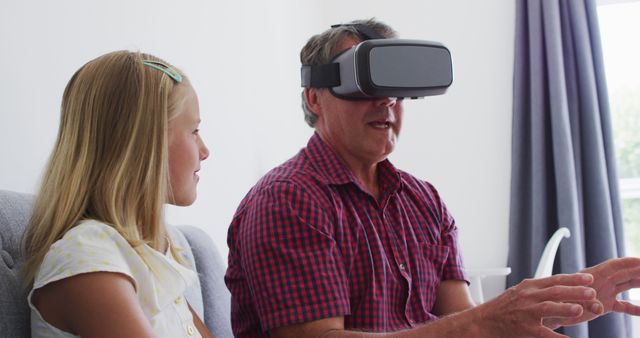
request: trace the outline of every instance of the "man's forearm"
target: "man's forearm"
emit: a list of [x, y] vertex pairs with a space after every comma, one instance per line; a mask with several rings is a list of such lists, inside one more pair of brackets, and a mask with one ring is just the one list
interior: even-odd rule
[[374, 338], [378, 337], [401, 338], [428, 337], [441, 338], [489, 337], [493, 338], [510, 337], [568, 338], [543, 325], [548, 318], [563, 318], [567, 320], [580, 321], [586, 309], [582, 306], [601, 304], [596, 298], [596, 291], [589, 286], [593, 281], [593, 276], [589, 274], [579, 273], [570, 275], [558, 275], [536, 280], [526, 280], [515, 286], [508, 289], [497, 297], [476, 307], [449, 315], [415, 328], [399, 332], [387, 333], [369, 333], [344, 330], [344, 317], [334, 317], [272, 330], [272, 336], [277, 338], [300, 337], [345, 338]]
[[452, 314], [411, 329], [401, 331], [384, 333], [377, 333], [363, 332], [344, 330], [333, 330], [325, 333], [321, 338], [419, 338], [445, 338], [488, 337], [487, 322], [482, 319], [481, 313], [481, 309], [472, 308], [467, 310]]

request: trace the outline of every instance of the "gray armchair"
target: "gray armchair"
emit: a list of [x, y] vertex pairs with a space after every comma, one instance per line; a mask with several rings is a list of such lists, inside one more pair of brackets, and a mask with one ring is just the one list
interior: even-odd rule
[[[24, 289], [19, 277], [18, 272], [23, 260], [20, 246], [23, 233], [27, 224], [33, 199], [32, 195], [0, 190], [0, 337], [30, 337], [30, 323], [29, 310], [26, 300], [26, 295], [28, 291]], [[170, 227], [171, 235], [176, 245], [184, 249], [185, 258], [198, 272], [200, 285], [194, 286], [186, 292], [186, 298], [211, 330], [216, 338], [232, 337], [230, 322], [230, 295], [224, 283], [225, 265], [209, 236], [199, 228], [191, 226]]]

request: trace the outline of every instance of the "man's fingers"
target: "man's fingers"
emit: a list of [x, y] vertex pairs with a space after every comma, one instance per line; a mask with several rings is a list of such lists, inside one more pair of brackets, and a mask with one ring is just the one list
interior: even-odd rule
[[636, 257], [622, 257], [624, 258], [619, 258], [610, 260], [609, 267], [610, 267], [616, 270], [624, 269], [628, 269], [640, 267], [640, 258]]
[[[621, 258], [611, 259], [593, 267], [593, 269], [603, 268], [608, 274], [618, 272], [624, 270], [640, 268], [640, 258], [636, 257], [625, 257]], [[590, 271], [591, 269], [585, 269]]]
[[614, 273], [607, 277], [611, 281], [619, 282], [622, 282], [637, 278], [640, 278], [640, 267], [634, 267], [632, 268], [628, 268], [616, 270]]
[[593, 288], [584, 286], [554, 286], [543, 289], [537, 290], [531, 294], [536, 300], [541, 301], [549, 300], [558, 302], [587, 301], [594, 300], [598, 294]]
[[640, 279], [640, 267], [636, 267], [632, 268], [622, 269], [616, 271], [607, 277], [607, 280], [616, 284], [618, 284], [635, 279]]
[[572, 286], [586, 286], [590, 285], [593, 281], [593, 276], [588, 273], [577, 273], [573, 274], [559, 274], [544, 278], [538, 279], [527, 279], [521, 283], [529, 287], [546, 288], [559, 285]]
[[569, 326], [577, 324], [581, 322], [580, 317], [576, 317], [574, 318], [547, 318], [543, 319], [543, 324], [551, 329], [552, 329], [563, 326]]
[[587, 301], [582, 303], [583, 307], [584, 310], [592, 313], [599, 316], [599, 315], [603, 314], [604, 310], [604, 306], [600, 301], [596, 299], [596, 300]]
[[575, 317], [581, 316], [583, 312], [583, 308], [580, 304], [565, 303], [549, 301], [544, 301], [534, 306], [534, 312], [537, 318], [556, 317], [560, 318]]
[[615, 293], [616, 295], [622, 292], [627, 291], [633, 288], [636, 288], [640, 287], [640, 278], [635, 278], [633, 279], [632, 279], [622, 283], [618, 283], [615, 287]]
[[628, 301], [616, 300], [614, 303], [613, 307], [613, 311], [621, 313], [623, 313], [636, 316], [640, 316], [640, 306], [633, 304], [632, 303]]

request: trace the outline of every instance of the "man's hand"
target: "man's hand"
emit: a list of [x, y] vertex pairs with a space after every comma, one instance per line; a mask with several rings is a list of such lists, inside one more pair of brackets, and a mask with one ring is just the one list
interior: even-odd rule
[[611, 260], [585, 270], [581, 273], [566, 275], [556, 275], [541, 279], [528, 279], [509, 289], [494, 299], [474, 308], [444, 316], [440, 319], [410, 330], [385, 334], [345, 331], [343, 317], [330, 318], [271, 330], [272, 337], [395, 337], [483, 337], [506, 338], [523, 337], [568, 338], [551, 330], [561, 325], [570, 325], [593, 319], [605, 313], [613, 311], [634, 315], [640, 315], [640, 306], [616, 299], [617, 294], [635, 287], [640, 287], [640, 258], [622, 258]]
[[[481, 320], [480, 326], [490, 337], [525, 337], [560, 338], [565, 336], [552, 331], [552, 329], [544, 325], [548, 320], [553, 319], [572, 321], [582, 317], [586, 311], [584, 304], [602, 308], [603, 306], [596, 298], [596, 290], [590, 286], [594, 281], [593, 276], [587, 273], [579, 273], [570, 275], [557, 275], [537, 280], [529, 279], [507, 290], [501, 295], [496, 298], [477, 307]], [[600, 309], [594, 309], [597, 313]]]
[[593, 284], [593, 275], [582, 273], [568, 275], [557, 275], [542, 279], [525, 281], [509, 289], [496, 298], [477, 307], [448, 315], [424, 325], [404, 331], [385, 333], [369, 333], [344, 330], [344, 319], [340, 317], [326, 319], [274, 329], [269, 332], [274, 337], [306, 337], [345, 338], [386, 337], [401, 338], [418, 337], [422, 338], [469, 337], [513, 338], [520, 337], [562, 338], [567, 337], [554, 332], [549, 328], [543, 325], [543, 321], [549, 318], [574, 319], [583, 315], [582, 303], [597, 304], [602, 307], [596, 298], [596, 291], [588, 285]]
[[579, 302], [585, 310], [580, 317], [572, 319], [551, 319], [546, 321], [547, 326], [552, 327], [572, 325], [593, 319], [599, 316], [613, 311], [633, 315], [640, 316], [640, 306], [634, 305], [629, 302], [617, 299], [617, 295], [630, 289], [640, 287], [640, 258], [631, 257], [612, 259], [581, 271], [590, 274], [595, 278], [591, 286], [597, 293], [597, 301]]

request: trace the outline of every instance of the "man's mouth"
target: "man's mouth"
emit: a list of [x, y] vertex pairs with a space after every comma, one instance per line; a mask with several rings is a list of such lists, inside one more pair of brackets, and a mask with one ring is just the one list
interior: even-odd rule
[[391, 127], [391, 123], [388, 121], [372, 121], [374, 122], [370, 122], [369, 125], [377, 129], [387, 129]]

